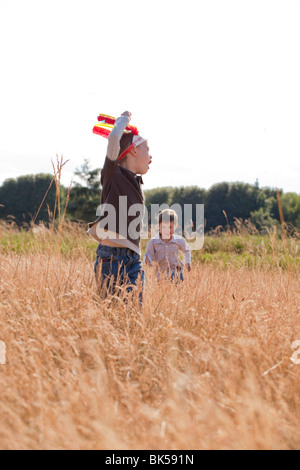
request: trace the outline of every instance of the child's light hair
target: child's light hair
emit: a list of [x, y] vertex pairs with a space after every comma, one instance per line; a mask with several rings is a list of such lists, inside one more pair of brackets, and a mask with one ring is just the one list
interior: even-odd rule
[[159, 226], [162, 222], [165, 223], [169, 223], [174, 222], [174, 226], [178, 224], [178, 218], [177, 214], [174, 210], [170, 209], [165, 209], [159, 213], [158, 219], [159, 221]]

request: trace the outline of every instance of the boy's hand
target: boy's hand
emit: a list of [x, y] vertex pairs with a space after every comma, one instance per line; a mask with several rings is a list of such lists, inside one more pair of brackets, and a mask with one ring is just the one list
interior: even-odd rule
[[147, 256], [145, 258], [145, 264], [149, 266], [152, 266], [152, 264]]
[[126, 111], [122, 113], [121, 116], [125, 116], [130, 118], [128, 119], [131, 119], [131, 113], [128, 111]]
[[188, 272], [192, 271], [191, 270], [191, 265], [189, 264], [186, 265]]

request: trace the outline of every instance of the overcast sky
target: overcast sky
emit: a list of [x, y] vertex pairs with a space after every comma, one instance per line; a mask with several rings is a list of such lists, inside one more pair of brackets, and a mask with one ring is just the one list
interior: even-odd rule
[[261, 186], [279, 187], [286, 191], [300, 192], [300, 26], [300, 0], [154, 0], [150, 1], [56, 0], [0, 0], [0, 184], [6, 178], [27, 174], [52, 171], [51, 161], [58, 154], [70, 160], [64, 171], [64, 184], [69, 183], [75, 169], [88, 157], [93, 167], [101, 167], [105, 158], [106, 140], [91, 133], [99, 112], [116, 116], [127, 110], [132, 111], [132, 122], [149, 141], [153, 159], [150, 172], [144, 177], [145, 189], [160, 186], [196, 185], [205, 188], [222, 181], [241, 181], [253, 183], [258, 179]]

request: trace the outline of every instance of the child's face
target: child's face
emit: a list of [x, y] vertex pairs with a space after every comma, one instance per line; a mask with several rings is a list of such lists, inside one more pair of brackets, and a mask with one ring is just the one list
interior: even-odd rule
[[176, 228], [175, 223], [170, 221], [171, 222], [163, 222], [159, 224], [159, 231], [161, 235], [162, 239], [170, 240], [172, 237], [174, 233]]
[[149, 153], [149, 146], [147, 141], [145, 141], [135, 149], [136, 151], [135, 161], [136, 169], [136, 173], [142, 175], [146, 174], [149, 169], [149, 166], [152, 160], [152, 158]]

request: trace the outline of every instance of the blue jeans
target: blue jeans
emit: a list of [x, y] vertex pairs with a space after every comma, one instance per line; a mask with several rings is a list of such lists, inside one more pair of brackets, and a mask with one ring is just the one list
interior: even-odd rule
[[179, 281], [184, 281], [184, 279], [182, 269], [181, 267], [177, 267], [172, 269], [170, 274], [171, 276], [171, 281], [179, 282], [177, 281], [181, 280]]
[[[101, 288], [103, 287], [108, 289], [110, 293], [115, 294], [117, 285], [127, 285], [126, 291], [131, 292], [136, 284], [140, 274], [142, 284], [142, 288], [144, 288], [144, 270], [143, 272], [140, 256], [132, 250], [125, 248], [111, 247], [100, 244], [97, 249], [97, 256], [94, 268], [96, 276]], [[139, 294], [139, 300], [142, 302], [143, 289]]]

